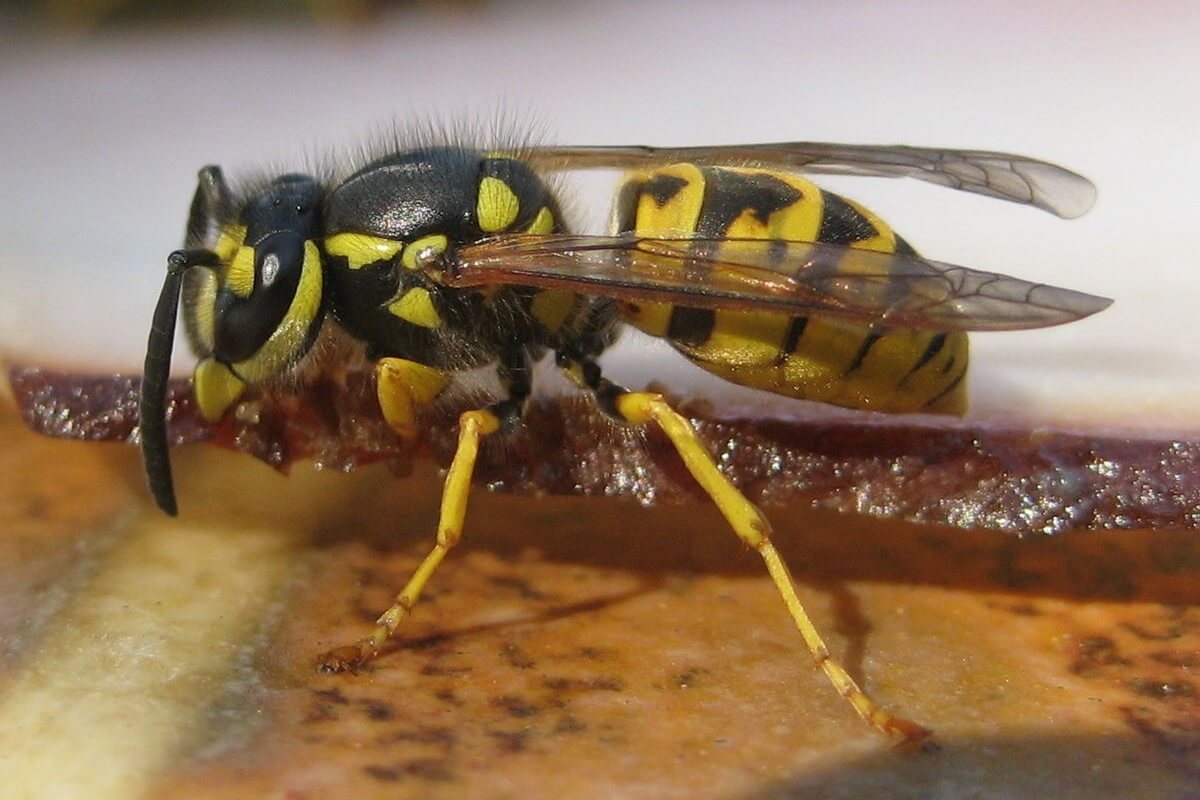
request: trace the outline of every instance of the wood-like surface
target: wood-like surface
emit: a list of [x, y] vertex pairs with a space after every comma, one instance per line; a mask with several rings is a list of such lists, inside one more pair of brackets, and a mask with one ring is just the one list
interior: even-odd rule
[[1035, 540], [784, 508], [770, 509], [781, 550], [802, 582], [801, 594], [837, 654], [882, 703], [937, 730], [940, 752], [900, 754], [856, 719], [814, 669], [761, 568], [704, 505], [643, 509], [625, 501], [474, 495], [464, 545], [448, 559], [397, 646], [360, 675], [318, 675], [312, 667], [318, 651], [361, 635], [428, 546], [435, 520], [439, 479], [426, 464], [403, 482], [378, 469], [345, 476], [298, 467], [289, 480], [246, 458], [196, 447], [177, 454], [185, 517], [163, 521], [146, 504], [136, 454], [126, 446], [55, 442], [30, 435], [8, 411], [0, 426], [5, 445], [0, 458], [0, 741], [1, 797], [785, 797], [938, 796], [1043, 797], [1181, 797], [1200, 790], [1200, 708], [1195, 681], [1200, 640], [1200, 544], [1191, 532], [1095, 533]]

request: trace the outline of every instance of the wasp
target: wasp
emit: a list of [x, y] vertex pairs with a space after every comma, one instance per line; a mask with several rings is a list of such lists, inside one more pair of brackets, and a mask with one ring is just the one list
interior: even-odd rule
[[[626, 325], [665, 340], [696, 365], [733, 383], [795, 398], [873, 411], [960, 414], [966, 409], [967, 332], [1035, 328], [1078, 320], [1110, 305], [1105, 298], [926, 259], [872, 211], [809, 181], [801, 172], [920, 178], [940, 185], [1033, 206], [1069, 218], [1088, 211], [1096, 192], [1087, 179], [1055, 165], [1004, 153], [800, 142], [706, 147], [538, 147], [491, 150], [455, 145], [396, 146], [333, 179], [292, 172], [231, 186], [218, 166], [201, 168], [182, 249], [170, 254], [148, 342], [140, 410], [141, 447], [152, 493], [165, 513], [177, 514], [166, 434], [166, 388], [180, 297], [187, 336], [198, 357], [192, 388], [201, 414], [219, 421], [250, 386], [298, 386], [297, 374], [328, 353], [315, 345], [323, 328], [339, 329], [363, 345], [374, 366], [380, 411], [399, 438], [419, 437], [418, 417], [465, 369], [492, 367], [501, 387], [498, 399], [460, 415], [457, 448], [447, 471], [435, 544], [366, 638], [321, 656], [324, 671], [351, 670], [374, 658], [410, 612], [439, 563], [460, 540], [480, 440], [518, 427], [533, 386], [533, 364], [546, 355], [619, 425], [658, 426], [740, 539], [760, 555], [806, 645], [835, 688], [870, 725], [905, 742], [923, 741], [930, 731], [880, 707], [833, 657], [797, 597], [792, 577], [771, 542], [771, 524], [719, 469], [688, 421], [659, 393], [631, 390], [606, 379], [597, 361]], [[623, 170], [609, 233], [586, 236], [568, 231], [552, 180], [557, 173], [597, 169]]]

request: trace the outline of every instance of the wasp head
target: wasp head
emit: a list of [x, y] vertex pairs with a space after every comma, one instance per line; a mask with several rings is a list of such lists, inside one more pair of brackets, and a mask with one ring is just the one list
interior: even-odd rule
[[289, 371], [304, 357], [315, 339], [323, 316], [323, 275], [318, 242], [321, 228], [320, 187], [312, 177], [296, 174], [282, 175], [237, 201], [216, 166], [202, 168], [188, 223], [185, 249], [172, 252], [149, 337], [141, 398], [141, 435], [143, 455], [152, 489], [160, 507], [173, 514], [176, 508], [168, 454], [166, 423], [166, 392], [180, 293], [185, 297], [185, 323], [194, 349], [201, 358], [194, 375], [193, 392], [202, 415], [215, 422], [237, 399], [246, 385], [266, 382]]

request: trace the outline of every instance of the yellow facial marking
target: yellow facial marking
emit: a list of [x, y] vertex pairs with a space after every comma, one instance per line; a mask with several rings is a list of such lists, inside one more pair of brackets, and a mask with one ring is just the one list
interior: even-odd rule
[[423, 257], [424, 253], [440, 254], [448, 248], [448, 238], [441, 234], [434, 234], [417, 239], [406, 247], [401, 259], [401, 263], [406, 269], [413, 270], [420, 269], [422, 265], [418, 263], [418, 257]]
[[193, 393], [202, 416], [211, 423], [219, 421], [229, 407], [239, 399], [246, 385], [232, 373], [228, 368], [212, 359], [204, 359], [197, 364], [193, 378]]
[[549, 208], [543, 207], [539, 211], [534, 220], [526, 230], [526, 233], [532, 234], [543, 235], [553, 232], [555, 225], [554, 217]]
[[325, 239], [325, 250], [331, 256], [346, 258], [350, 269], [359, 269], [366, 265], [394, 258], [405, 246], [403, 242], [358, 233], [341, 233]]
[[503, 180], [489, 176], [480, 180], [477, 205], [477, 217], [481, 231], [492, 233], [503, 231], [512, 225], [521, 210], [517, 196]]
[[404, 293], [399, 299], [389, 304], [388, 309], [390, 313], [412, 324], [427, 328], [436, 328], [440, 326], [442, 321], [433, 303], [429, 292], [422, 288], [413, 288]]
[[254, 281], [254, 265], [255, 253], [253, 247], [241, 246], [237, 250], [226, 271], [224, 286], [237, 296], [243, 298], [248, 298], [253, 291]]

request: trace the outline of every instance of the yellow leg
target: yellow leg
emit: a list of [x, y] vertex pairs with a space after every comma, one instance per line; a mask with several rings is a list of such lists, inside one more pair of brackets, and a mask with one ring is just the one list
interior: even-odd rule
[[835, 688], [867, 722], [887, 735], [897, 737], [905, 744], [919, 744], [932, 734], [928, 729], [887, 712], [865, 693], [832, 655], [798, 598], [791, 574], [768, 538], [772, 529], [757, 507], [744, 497], [719, 470], [687, 419], [674, 410], [659, 394], [633, 392], [619, 395], [615, 400], [616, 411], [630, 424], [641, 425], [654, 420], [669, 438], [689, 471], [714, 502], [738, 536], [760, 554], [775, 585], [817, 665], [821, 667]]
[[404, 439], [416, 439], [418, 432], [416, 413], [418, 408], [432, 403], [449, 383], [449, 378], [439, 370], [413, 361], [388, 357], [379, 360], [376, 366], [377, 392], [379, 404], [384, 418], [396, 433]]
[[460, 541], [472, 477], [480, 440], [500, 428], [500, 419], [488, 409], [462, 413], [457, 448], [445, 481], [436, 543], [391, 605], [378, 619], [372, 633], [355, 644], [331, 650], [320, 657], [318, 667], [321, 671], [335, 672], [355, 669], [374, 658], [418, 600], [425, 586], [450, 549]]

